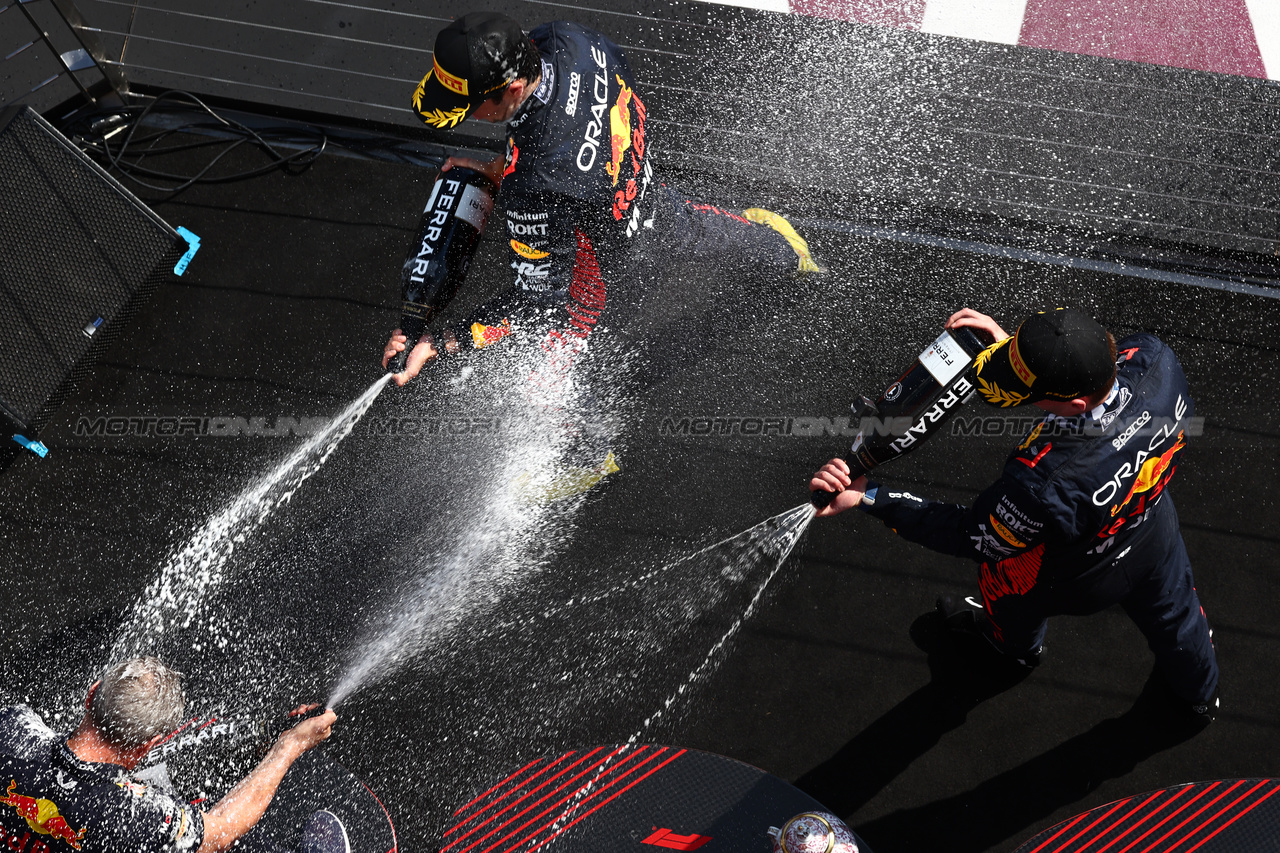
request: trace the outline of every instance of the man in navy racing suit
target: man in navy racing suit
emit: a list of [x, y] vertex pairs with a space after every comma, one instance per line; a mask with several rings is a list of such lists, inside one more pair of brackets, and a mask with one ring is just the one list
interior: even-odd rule
[[[646, 257], [704, 261], [723, 274], [741, 279], [782, 278], [817, 269], [806, 243], [781, 216], [759, 209], [735, 212], [684, 199], [658, 180], [654, 127], [623, 50], [601, 34], [571, 22], [548, 22], [526, 35], [515, 21], [497, 13], [471, 13], [456, 20], [437, 36], [432, 70], [418, 86], [413, 101], [417, 115], [434, 128], [453, 129], [466, 117], [509, 125], [507, 156], [487, 163], [450, 157], [443, 170], [456, 164], [482, 171], [500, 188], [515, 286], [453, 326], [423, 336], [395, 381], [402, 386], [437, 355], [437, 336], [450, 351], [486, 347], [512, 334], [537, 339], [548, 356], [531, 380], [543, 388], [556, 388], [598, 328], [617, 325], [638, 302], [639, 294], [624, 292], [625, 272]], [[409, 343], [397, 328], [384, 349], [383, 366]]]
[[[83, 721], [71, 735], [55, 735], [32, 709], [22, 704], [0, 709], [0, 848], [23, 853], [163, 853], [211, 853], [232, 848], [270, 853], [279, 851], [274, 843], [247, 834], [264, 813], [286, 771], [300, 755], [326, 739], [336, 718], [331, 711], [302, 721], [280, 737], [258, 766], [232, 791], [206, 811], [182, 800], [176, 793], [134, 773], [148, 751], [163, 740], [181, 724], [184, 705], [179, 675], [154, 658], [142, 657], [115, 664], [89, 689]], [[315, 813], [303, 833], [303, 853], [349, 853], [345, 832], [335, 815], [323, 810]], [[313, 709], [306, 706], [295, 710], [294, 716]]]
[[851, 480], [846, 462], [833, 459], [814, 476], [810, 489], [841, 493], [819, 515], [832, 515], [856, 505], [907, 539], [944, 553], [978, 560], [981, 603], [944, 596], [938, 603], [950, 629], [980, 634], [1006, 656], [1028, 667], [1037, 664], [1050, 615], [1095, 613], [1118, 602], [1145, 635], [1166, 685], [1204, 721], [1212, 720], [1218, 706], [1218, 669], [1209, 627], [1199, 601], [1173, 501], [1168, 490], [1192, 425], [1193, 403], [1180, 363], [1167, 345], [1149, 334], [1135, 334], [1118, 342], [1093, 319], [1065, 308], [1030, 316], [1011, 338], [992, 318], [966, 308], [949, 318], [948, 328], [967, 326], [990, 333], [997, 341], [975, 359], [975, 385], [986, 403], [1004, 408], [1031, 402], [1047, 412], [1007, 459], [1000, 479], [978, 496], [971, 507], [931, 501], [860, 478]]

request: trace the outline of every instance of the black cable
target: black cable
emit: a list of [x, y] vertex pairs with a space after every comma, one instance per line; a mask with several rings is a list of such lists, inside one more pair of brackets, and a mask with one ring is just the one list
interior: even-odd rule
[[[281, 127], [256, 130], [218, 114], [197, 97], [187, 92], [172, 90], [163, 93], [144, 106], [133, 104], [82, 118], [72, 134], [82, 148], [106, 161], [109, 168], [137, 185], [164, 194], [163, 201], [198, 183], [225, 183], [259, 176], [278, 169], [290, 174], [299, 174], [311, 165], [326, 149], [330, 138], [323, 130], [315, 127]], [[147, 158], [214, 146], [223, 146], [195, 175], [184, 175], [142, 165]], [[210, 174], [225, 157], [246, 143], [252, 144], [271, 161], [258, 168], [221, 175]], [[148, 133], [138, 133], [151, 113], [190, 111], [194, 108], [204, 113], [200, 119]], [[184, 133], [207, 133], [211, 131], [233, 138], [161, 144], [171, 136]], [[305, 145], [302, 150], [287, 154], [276, 147], [282, 144]], [[127, 127], [123, 141], [116, 148], [109, 138]], [[151, 183], [152, 179], [166, 181], [170, 184]]]

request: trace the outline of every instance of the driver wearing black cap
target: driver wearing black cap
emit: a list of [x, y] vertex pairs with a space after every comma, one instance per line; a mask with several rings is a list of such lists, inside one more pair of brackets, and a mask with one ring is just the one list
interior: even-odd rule
[[[517, 22], [499, 13], [477, 12], [461, 16], [437, 35], [431, 72], [419, 83], [412, 100], [416, 114], [429, 126], [452, 131], [467, 117], [509, 125], [507, 156], [488, 162], [453, 157], [443, 167], [465, 166], [485, 173], [500, 188], [515, 286], [458, 323], [438, 332], [450, 351], [483, 347], [510, 335], [536, 338], [555, 365], [571, 365], [597, 328], [617, 324], [620, 298], [633, 307], [639, 294], [622, 292], [638, 276], [622, 276], [642, 258], [699, 261], [735, 279], [774, 281], [817, 269], [805, 242], [782, 216], [758, 208], [737, 212], [684, 199], [660, 181], [653, 122], [623, 50], [603, 35], [573, 22], [548, 22], [526, 35]], [[395, 380], [402, 385], [437, 354], [435, 337], [426, 334], [410, 353], [405, 371]], [[407, 338], [396, 329], [384, 350], [383, 365], [406, 348]], [[542, 384], [555, 385], [560, 377], [540, 376]]]
[[1173, 501], [1167, 489], [1193, 426], [1193, 404], [1182, 368], [1173, 352], [1153, 335], [1135, 334], [1118, 342], [1093, 319], [1074, 309], [1060, 309], [1031, 315], [1011, 337], [990, 317], [967, 308], [950, 317], [947, 328], [966, 326], [991, 334], [997, 342], [975, 358], [975, 386], [986, 403], [1003, 408], [1031, 403], [1047, 412], [1007, 459], [1000, 479], [967, 507], [927, 500], [861, 478], [851, 480], [844, 460], [831, 460], [812, 479], [810, 489], [841, 493], [819, 515], [832, 515], [856, 505], [907, 539], [948, 554], [977, 559], [981, 602], [944, 596], [937, 602], [951, 630], [984, 636], [993, 648], [1027, 668], [1037, 665], [1050, 615], [1095, 613], [1118, 602], [1146, 636], [1166, 685], [1202, 720], [1212, 720], [1218, 707], [1218, 669], [1209, 627], [1199, 601]]

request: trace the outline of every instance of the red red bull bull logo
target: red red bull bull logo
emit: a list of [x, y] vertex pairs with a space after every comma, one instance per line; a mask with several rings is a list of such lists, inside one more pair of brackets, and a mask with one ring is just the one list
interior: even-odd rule
[[512, 327], [509, 318], [504, 318], [500, 324], [492, 326], [485, 325], [480, 323], [473, 323], [470, 330], [475, 349], [481, 349], [499, 341], [512, 333]]
[[[1138, 449], [1131, 460], [1122, 463], [1110, 477], [1091, 495], [1094, 505], [1100, 507], [1111, 507], [1111, 514], [1116, 516], [1135, 494], [1142, 494], [1151, 489], [1169, 467], [1174, 455], [1185, 446], [1185, 431], [1179, 428], [1189, 409], [1189, 402], [1179, 394], [1171, 418], [1153, 418], [1138, 431], [1122, 433], [1126, 436], [1123, 446], [1138, 434], [1151, 436], [1146, 446]], [[1124, 499], [1117, 501], [1116, 497], [1130, 478], [1135, 478]], [[1172, 453], [1168, 449], [1160, 451], [1171, 439], [1175, 439]], [[1153, 477], [1151, 473], [1158, 468], [1160, 472]], [[1139, 487], [1139, 480], [1143, 481], [1146, 485]]]
[[[31, 797], [16, 793], [16, 780], [11, 780], [5, 795], [0, 798], [0, 804], [11, 806], [26, 823], [30, 830], [40, 836], [63, 841], [75, 850], [80, 850], [87, 828], [75, 832], [64, 816], [60, 815], [57, 805], [49, 799]], [[11, 831], [5, 831], [7, 847], [18, 853], [44, 853], [50, 849], [48, 843], [38, 837], [33, 839], [30, 833], [20, 836]]]
[[529, 380], [538, 387], [556, 394], [566, 386], [570, 369], [584, 349], [587, 340], [599, 321], [605, 307], [607, 295], [606, 285], [601, 275], [594, 248], [590, 239], [579, 229], [576, 233], [577, 248], [568, 300], [564, 306], [568, 319], [568, 325], [550, 331], [541, 346], [545, 359], [544, 364], [530, 374]]
[[640, 111], [643, 107], [631, 88], [626, 85], [621, 76], [616, 76], [621, 88], [615, 105], [610, 109], [611, 149], [611, 160], [604, 166], [616, 187], [623, 162], [623, 156], [632, 146], [631, 118], [629, 108], [630, 102], [634, 99]]
[[1128, 492], [1121, 502], [1111, 508], [1111, 515], [1114, 517], [1124, 510], [1136, 496], [1143, 495], [1151, 492], [1161, 484], [1167, 473], [1171, 473], [1170, 469], [1176, 454], [1185, 447], [1184, 433], [1179, 433], [1176, 443], [1158, 456], [1147, 459], [1140, 467]]
[[1137, 469], [1133, 482], [1123, 500], [1112, 505], [1110, 513], [1114, 520], [1107, 523], [1097, 535], [1099, 543], [1091, 552], [1101, 554], [1114, 544], [1116, 535], [1123, 529], [1136, 527], [1145, 521], [1147, 513], [1160, 497], [1176, 471], [1176, 456], [1185, 446], [1184, 432], [1179, 432], [1175, 443], [1159, 455], [1146, 458]]
[[640, 98], [626, 84], [621, 76], [616, 76], [621, 87], [615, 104], [610, 110], [611, 159], [604, 167], [616, 188], [624, 173], [629, 176], [625, 184], [615, 192], [613, 211], [615, 219], [621, 220], [638, 196], [643, 196], [640, 180], [645, 168], [646, 140], [645, 132], [646, 108]]

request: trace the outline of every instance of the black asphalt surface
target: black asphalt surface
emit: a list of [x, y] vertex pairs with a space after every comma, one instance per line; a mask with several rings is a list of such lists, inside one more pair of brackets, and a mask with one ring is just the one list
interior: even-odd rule
[[[1041, 248], [1067, 241], [1075, 251], [1164, 266], [1221, 268], [1277, 280], [1276, 135], [1280, 130], [1280, 87], [1264, 81], [684, 0], [553, 2], [545, 0], [476, 0], [465, 8], [506, 12], [530, 28], [546, 20], [571, 19], [610, 35], [626, 51], [660, 136], [664, 168], [736, 179], [758, 198], [779, 197], [814, 216], [837, 210], [846, 220], [956, 228], [973, 218], [1017, 243]], [[138, 7], [113, 0], [82, 0], [80, 7], [95, 27], [109, 61], [140, 91], [185, 90], [274, 110], [375, 122], [392, 133], [427, 135], [405, 106], [406, 95], [430, 67], [434, 35], [464, 8], [435, 1], [402, 5], [393, 0], [340, 4], [293, 0], [232, 4], [215, 10], [196, 0], [155, 0]], [[504, 140], [492, 128], [462, 128], [496, 148]], [[1201, 247], [1195, 263], [1177, 249], [1180, 242]], [[26, 51], [14, 61], [34, 64], [37, 54]], [[50, 72], [31, 68], [33, 85]], [[9, 38], [17, 48], [20, 27]]]
[[[795, 783], [846, 819], [876, 851], [1007, 851], [1054, 822], [1122, 796], [1193, 780], [1267, 776], [1276, 769], [1277, 539], [1275, 397], [1280, 301], [1193, 284], [1146, 257], [1131, 276], [1113, 263], [1149, 238], [1201, 277], [1230, 264], [1267, 273], [1274, 234], [1226, 226], [1220, 239], [1171, 243], [1195, 202], [1161, 202], [1165, 225], [1128, 230], [1109, 190], [1081, 191], [1109, 213], [1097, 232], [1048, 211], [1054, 195], [1037, 182], [1024, 218], [1002, 219], [963, 200], [934, 219], [945, 192], [904, 213], [880, 191], [823, 170], [735, 171], [686, 155], [677, 174], [705, 200], [736, 208], [763, 202], [793, 216], [828, 272], [744, 291], [704, 270], [676, 270], [654, 283], [640, 332], [664, 363], [626, 399], [614, 445], [623, 470], [577, 502], [545, 515], [520, 542], [501, 538], [524, 522], [501, 514], [488, 497], [510, 474], [494, 467], [496, 449], [533, 441], [498, 378], [502, 357], [444, 361], [410, 388], [388, 389], [315, 475], [236, 546], [228, 579], [190, 626], [167, 629], [155, 649], [188, 674], [191, 700], [203, 708], [279, 710], [307, 697], [322, 699], [371, 636], [429, 613], [395, 673], [353, 693], [327, 751], [373, 787], [394, 817], [404, 850], [430, 850], [449, 812], [508, 772], [541, 754], [632, 738], [724, 753]], [[1163, 714], [1144, 641], [1120, 610], [1052, 622], [1043, 665], [1016, 684], [956, 660], [920, 619], [940, 593], [974, 591], [975, 566], [912, 546], [858, 513], [815, 522], [720, 653], [707, 656], [747, 610], [772, 567], [677, 560], [805, 501], [807, 476], [850, 441], [825, 431], [859, 394], [875, 395], [916, 357], [952, 311], [970, 305], [1012, 326], [1030, 311], [1062, 304], [1088, 309], [1116, 333], [1154, 332], [1178, 352], [1206, 424], [1188, 447], [1171, 490], [1218, 647], [1223, 709], [1217, 722], [1194, 736]], [[329, 152], [305, 172], [195, 188], [152, 206], [162, 218], [200, 234], [203, 245], [186, 274], [162, 287], [43, 432], [49, 458], [23, 454], [0, 475], [0, 699], [29, 701], [67, 727], [123, 616], [192, 533], [305, 440], [298, 436], [90, 435], [97, 418], [330, 418], [377, 378], [379, 351], [398, 315], [398, 274], [432, 171]], [[884, 482], [963, 503], [994, 479], [1016, 435], [944, 435], [882, 473]], [[1207, 134], [1204, 154], [1220, 164], [1274, 130], [1269, 107], [1253, 110], [1236, 81], [1179, 73], [1176, 88], [1251, 115], [1250, 135]], [[506, 285], [504, 246], [488, 237], [457, 311]], [[922, 169], [956, 173], [971, 155], [911, 147]], [[1271, 203], [1235, 184], [1226, 220]], [[439, 432], [389, 436], [387, 423], [406, 416]], [[790, 421], [790, 434], [744, 435], [750, 424]], [[697, 435], [693, 423], [719, 420], [738, 433]], [[202, 151], [171, 157], [174, 170], [195, 171]], [[478, 548], [475, 531], [496, 531], [499, 544]], [[1168, 126], [1143, 144], [1180, 135]], [[261, 163], [242, 151], [230, 166]], [[1212, 187], [1212, 162], [1197, 178]]]
[[[528, 575], [481, 577], [474, 598], [393, 677], [357, 692], [329, 749], [384, 797], [408, 850], [427, 849], [445, 812], [521, 761], [555, 750], [631, 737], [721, 752], [796, 782], [849, 820], [876, 850], [1007, 850], [1052, 822], [1119, 796], [1190, 780], [1266, 775], [1276, 762], [1273, 682], [1276, 434], [1273, 425], [1275, 300], [811, 230], [826, 276], [787, 288], [783, 297], [738, 305], [732, 324], [698, 328], [709, 343], [639, 395], [617, 444], [623, 469], [564, 518], [550, 520]], [[659, 574], [637, 591], [566, 609], [575, 594], [607, 589], [802, 502], [806, 475], [848, 441], [837, 436], [663, 436], [662, 421], [684, 417], [839, 418], [855, 394], [879, 389], [916, 355], [955, 307], [985, 308], [1010, 325], [1032, 309], [1065, 303], [1089, 309], [1119, 333], [1146, 329], [1168, 340], [1182, 357], [1206, 428], [1190, 444], [1174, 490], [1202, 598], [1215, 627], [1223, 674], [1221, 719], [1191, 739], [1157, 726], [1138, 699], [1152, 664], [1140, 636], [1119, 610], [1054, 621], [1044, 665], [1016, 686], [993, 684], [919, 648], [908, 630], [939, 593], [972, 591], [974, 566], [912, 547], [858, 514], [815, 523], [722, 656], [665, 714], [644, 726], [744, 610], [764, 577], [759, 567], [727, 581], [705, 564]], [[80, 418], [144, 416], [322, 416], [338, 412], [377, 376], [376, 357], [396, 314], [395, 277], [430, 171], [326, 155], [306, 173], [191, 190], [156, 211], [202, 236], [203, 246], [186, 275], [163, 289], [46, 429], [47, 460], [25, 454], [3, 474], [5, 693], [69, 717], [103, 651], [68, 639], [101, 639], [190, 533], [302, 439], [75, 435]], [[407, 390], [389, 389], [323, 468], [235, 552], [233, 576], [204, 622], [234, 627], [227, 649], [199, 648], [206, 624], [169, 634], [160, 649], [192, 676], [191, 695], [203, 704], [279, 706], [326, 692], [366, 632], [410, 608], [426, 542], [454, 542], [485, 517], [486, 445], [477, 437], [386, 437], [370, 424], [406, 412], [429, 419], [488, 416], [495, 406], [443, 381], [464, 365], [453, 361]], [[965, 501], [994, 477], [1013, 438], [945, 435], [884, 473], [885, 481], [933, 496]], [[486, 240], [466, 301], [503, 284], [499, 245]], [[701, 280], [675, 280], [667, 309], [679, 308]]]

